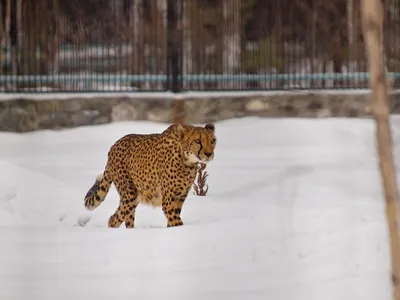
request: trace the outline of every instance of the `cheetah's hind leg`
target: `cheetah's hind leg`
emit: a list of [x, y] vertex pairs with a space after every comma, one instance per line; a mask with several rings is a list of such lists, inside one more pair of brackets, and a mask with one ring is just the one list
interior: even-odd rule
[[118, 228], [124, 222], [126, 228], [134, 228], [135, 215], [135, 211], [138, 204], [137, 190], [134, 185], [132, 181], [128, 180], [128, 181], [117, 179], [114, 183], [118, 192], [120, 196], [120, 202], [119, 206], [116, 211], [109, 219], [108, 226], [112, 228]]

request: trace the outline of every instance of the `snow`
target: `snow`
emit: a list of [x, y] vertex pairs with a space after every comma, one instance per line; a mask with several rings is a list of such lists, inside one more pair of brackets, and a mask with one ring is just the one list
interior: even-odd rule
[[[391, 299], [390, 261], [387, 230], [375, 148], [374, 125], [371, 119], [265, 119], [249, 117], [215, 123], [218, 140], [215, 160], [207, 166], [209, 193], [205, 198], [189, 194], [182, 213], [185, 226], [167, 229], [162, 210], [144, 206], [137, 207], [136, 229], [108, 229], [107, 221], [118, 205], [118, 197], [114, 185], [101, 206], [91, 213], [83, 208], [83, 198], [98, 174], [102, 172], [109, 147], [122, 135], [133, 132], [140, 133], [161, 132], [167, 125], [148, 122], [126, 122], [56, 131], [49, 130], [23, 134], [0, 133], [0, 241], [0, 299], [59, 300], [82, 299], [217, 299], [347, 300]], [[395, 141], [399, 140], [400, 117], [393, 118]]]

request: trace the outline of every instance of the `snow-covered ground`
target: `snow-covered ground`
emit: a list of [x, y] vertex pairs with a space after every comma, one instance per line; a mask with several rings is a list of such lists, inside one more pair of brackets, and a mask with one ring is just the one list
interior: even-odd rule
[[[107, 229], [107, 220], [119, 203], [114, 186], [104, 203], [92, 213], [83, 208], [83, 197], [104, 166], [108, 149], [115, 140], [127, 133], [161, 132], [167, 125], [145, 122], [127, 122], [57, 131], [46, 131], [22, 134], [0, 133], [0, 299], [11, 300], [131, 299], [252, 300], [264, 299], [285, 300], [380, 300], [391, 299], [390, 269], [387, 231], [374, 140], [374, 123], [366, 119], [271, 119], [245, 118], [216, 123], [218, 141], [215, 160], [208, 166], [210, 190], [207, 197], [189, 196], [182, 213], [185, 227], [167, 228], [161, 210], [143, 206], [137, 207], [136, 229]], [[400, 118], [394, 118], [394, 128], [400, 128]], [[399, 140], [400, 130], [395, 130], [395, 140]]]

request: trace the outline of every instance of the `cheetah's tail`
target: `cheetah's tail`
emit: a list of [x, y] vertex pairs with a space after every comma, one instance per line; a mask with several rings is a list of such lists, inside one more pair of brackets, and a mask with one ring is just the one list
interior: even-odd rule
[[95, 182], [91, 188], [90, 188], [85, 197], [84, 202], [85, 208], [89, 210], [93, 210], [99, 206], [104, 200], [110, 188], [112, 181], [107, 175], [107, 171], [106, 171], [102, 174], [98, 175]]

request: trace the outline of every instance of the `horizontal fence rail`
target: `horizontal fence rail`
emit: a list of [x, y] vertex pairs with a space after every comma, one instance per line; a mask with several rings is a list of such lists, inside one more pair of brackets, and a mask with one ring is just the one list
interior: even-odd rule
[[[285, 80], [289, 81], [314, 80], [320, 81], [325, 80], [346, 80], [350, 79], [357, 80], [369, 80], [369, 73], [322, 73], [316, 74], [312, 73], [298, 74], [193, 74], [178, 76], [178, 79], [189, 82], [208, 82], [231, 81], [272, 81]], [[123, 75], [119, 74], [81, 75], [63, 74], [65, 75], [6, 75], [0, 76], [0, 83], [44, 83], [71, 82], [91, 81], [94, 82], [122, 82], [126, 83], [133, 82], [165, 82], [169, 79], [167, 75]], [[400, 73], [388, 73], [389, 78], [400, 79]]]
[[[367, 88], [369, 84], [360, 19], [360, 0], [323, 1], [319, 0], [145, 0], [69, 0], [18, 0], [12, 1], [0, 0], [0, 14], [2, 21], [0, 28], [1, 47], [0, 56], [0, 92], [45, 92], [174, 91], [202, 91], [207, 90], [222, 91], [317, 89], [350, 89]], [[385, 11], [384, 38], [384, 55], [392, 86], [400, 88], [400, 2], [396, 0], [383, 0]]]

